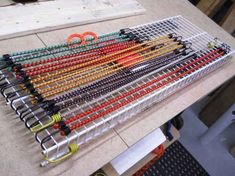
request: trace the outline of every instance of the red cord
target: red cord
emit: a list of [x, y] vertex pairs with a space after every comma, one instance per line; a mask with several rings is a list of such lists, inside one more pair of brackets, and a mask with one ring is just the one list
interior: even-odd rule
[[[136, 100], [150, 93], [159, 88], [160, 88], [169, 83], [176, 80], [181, 77], [184, 76], [189, 73], [198, 68], [213, 60], [219, 56], [221, 55], [219, 54], [211, 59], [202, 64], [200, 64], [192, 69], [189, 70], [179, 75], [169, 79], [163, 83], [160, 83], [156, 86], [157, 85], [153, 85], [153, 87], [148, 89], [149, 90], [140, 90], [139, 94], [135, 95], [135, 96], [128, 99], [129, 100], [123, 101], [123, 102], [116, 105], [98, 114], [92, 116], [88, 119], [86, 119], [70, 127], [72, 128], [69, 129], [73, 130], [81, 127], [82, 126], [108, 114]], [[62, 130], [62, 134], [63, 136], [63, 132]]]
[[[65, 121], [66, 124], [68, 124], [87, 115], [99, 110], [106, 106], [107, 106], [121, 99], [126, 97], [127, 96], [131, 95], [131, 94], [136, 92], [156, 82], [166, 78], [167, 77], [191, 65], [192, 65], [197, 62], [207, 57], [208, 57], [209, 54], [206, 55], [199, 58], [193, 62], [175, 70], [171, 72], [161, 76], [156, 79], [151, 81], [151, 82], [146, 83], [143, 85], [137, 88], [123, 94], [115, 98], [111, 99], [108, 101], [94, 107], [93, 108], [86, 111], [71, 118]], [[209, 53], [211, 54], [215, 53], [214, 52], [213, 53]], [[214, 51], [216, 52], [218, 50]]]
[[[79, 64], [99, 58], [101, 54], [103, 55], [107, 53], [110, 53], [125, 49], [134, 45], [134, 44], [135, 43], [131, 42], [124, 45], [125, 44], [115, 44], [114, 46], [110, 46], [102, 49], [103, 50], [96, 50], [96, 52], [98, 52], [91, 55], [80, 56], [78, 59], [77, 57], [73, 59], [67, 60], [62, 61], [50, 64], [32, 68], [25, 71], [25, 73], [29, 76], [33, 76], [44, 73], [51, 72], [56, 70], [61, 69]], [[110, 57], [102, 61], [102, 62], [106, 62], [104, 61], [109, 60], [114, 57]], [[91, 63], [94, 64], [100, 62], [100, 61], [96, 61], [98, 62]], [[89, 66], [88, 64], [87, 66]]]
[[[22, 65], [23, 68], [31, 67], [36, 66], [42, 64], [50, 63], [53, 62], [62, 60], [67, 59], [78, 56], [81, 56], [87, 54], [92, 54], [96, 55], [98, 50], [99, 49], [91, 49], [91, 50], [78, 53], [65, 55], [65, 56], [56, 57], [44, 60], [41, 60], [29, 63], [23, 64]], [[112, 47], [114, 44], [115, 46], [119, 44], [119, 43], [112, 44], [113, 41], [114, 43], [114, 40], [111, 40], [107, 41], [101, 43], [104, 44], [109, 45], [105, 47]], [[129, 42], [123, 42], [121, 43], [125, 45], [129, 44], [133, 44], [136, 42], [132, 41], [127, 41]], [[101, 52], [103, 48], [100, 48]]]
[[[89, 114], [104, 108], [104, 107], [109, 105], [119, 100], [139, 91], [141, 91], [136, 95], [121, 103], [117, 104], [117, 105], [110, 108], [105, 111], [98, 114], [94, 115], [88, 119], [83, 120], [83, 121], [76, 124], [71, 127], [71, 131], [82, 126], [92, 121], [108, 114], [111, 112], [116, 110], [123, 106], [157, 89], [169, 83], [170, 82], [174, 81], [183, 76], [193, 71], [221, 55], [219, 54], [215, 55], [214, 57], [208, 60], [204, 63], [200, 64], [193, 68], [168, 80], [163, 83], [159, 83], [157, 86], [155, 85], [147, 90], [145, 91], [141, 89], [143, 89], [163, 79], [172, 75], [177, 72], [186, 68], [202, 60], [215, 53], [219, 51], [219, 49], [217, 49], [197, 59], [192, 62], [185, 65], [171, 72], [161, 76], [149, 82], [144, 84], [141, 86], [123, 94], [119, 96], [92, 108], [71, 118], [66, 120], [65, 123], [68, 124]], [[57, 128], [59, 127], [57, 123], [54, 127]]]

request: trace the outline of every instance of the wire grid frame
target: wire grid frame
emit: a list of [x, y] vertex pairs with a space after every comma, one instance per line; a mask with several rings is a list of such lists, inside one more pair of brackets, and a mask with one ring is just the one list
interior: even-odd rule
[[[233, 54], [233, 51], [202, 68], [188, 75], [183, 78], [178, 80], [171, 84], [151, 94], [147, 95], [128, 105], [121, 108], [117, 111], [113, 112], [108, 115], [104, 117], [94, 121], [89, 124], [84, 126], [65, 138], [60, 142], [55, 140], [57, 143], [52, 146], [48, 147], [44, 150], [44, 154], [50, 155], [50, 151], [54, 154], [50, 158], [56, 158], [64, 154], [67, 150], [67, 145], [73, 142], [75, 142], [80, 145], [81, 145], [98, 136], [118, 124], [132, 117], [147, 108], [154, 103], [158, 102], [177, 91], [178, 90], [183, 88], [202, 76], [214, 70], [220, 66], [227, 61], [227, 56]], [[136, 31], [143, 36], [147, 34], [151, 38], [153, 38], [168, 34], [173, 32], [183, 37], [183, 40], [186, 40], [192, 43], [192, 48], [196, 51], [202, 50], [207, 48], [208, 43], [215, 39], [182, 17], [181, 16], [177, 16], [158, 22], [150, 23], [142, 26], [138, 26], [130, 29], [133, 31]], [[99, 98], [102, 100], [96, 101], [93, 105], [92, 102], [85, 105], [81, 108], [81, 111], [84, 111], [84, 109], [93, 107], [95, 104], [99, 104], [107, 100], [111, 97], [115, 97], [115, 94], [119, 94], [126, 91], [128, 86], [132, 86], [135, 84], [141, 84], [141, 80], [136, 80], [132, 85], [128, 85], [119, 89], [115, 93], [113, 92], [105, 97]], [[148, 30], [144, 30], [145, 26], [149, 27], [147, 29], [151, 28], [156, 31], [154, 35]], [[162, 25], [168, 30], [164, 31], [161, 27], [156, 29], [156, 26], [160, 26]], [[169, 26], [173, 26], [175, 28], [167, 27], [167, 21], [170, 21]], [[144, 76], [149, 80], [150, 75]], [[216, 41], [220, 44], [222, 42]], [[145, 79], [141, 77], [142, 81]]]
[[[39, 49], [34, 50], [29, 53], [25, 53], [14, 56], [11, 57], [14, 59], [19, 58], [19, 59], [32, 56], [41, 56], [30, 60], [30, 62], [41, 60], [50, 59], [57, 57], [63, 56], [67, 54], [72, 54], [79, 53], [85, 51], [89, 52], [89, 48], [90, 49], [94, 48], [95, 43], [99, 47], [104, 46], [108, 46], [108, 44], [114, 43], [118, 44], [120, 42], [125, 43], [126, 41], [130, 39], [125, 38], [125, 36], [120, 36], [118, 32], [112, 32], [114, 33], [106, 34], [102, 35], [96, 42], [89, 42], [88, 40], [88, 43], [84, 45], [71, 47], [67, 44], [62, 44], [60, 48], [59, 46], [61, 45], [56, 45], [51, 47]], [[74, 77], [67, 78], [68, 82], [69, 80], [71, 81], [76, 78], [76, 76], [72, 76]], [[55, 82], [53, 85], [55, 86], [61, 84], [61, 82]], [[102, 43], [102, 39], [109, 40]], [[28, 63], [28, 60], [21, 62], [24, 63]], [[50, 88], [49, 84], [48, 86], [43, 87], [46, 88]], [[75, 57], [75, 56], [70, 57], [72, 58], [66, 59], [68, 60]], [[45, 76], [51, 74], [47, 73], [46, 72]], [[43, 64], [39, 64], [36, 66], [40, 66]], [[39, 93], [41, 88], [38, 88]], [[61, 76], [57, 76], [58, 79]], [[42, 83], [45, 82], [43, 79]], [[78, 57], [77, 55], [76, 58]], [[77, 70], [73, 71], [74, 72]], [[66, 80], [64, 81], [67, 82]]]
[[[167, 32], [174, 32], [175, 29], [176, 30], [176, 26], [178, 31], [180, 28], [179, 24], [174, 24], [174, 21], [172, 23], [172, 19], [177, 19], [181, 17], [179, 15], [178, 17], [168, 18], [170, 19], [161, 20], [160, 25], [161, 23], [160, 28], [154, 29], [157, 31], [158, 29], [158, 32], [156, 33], [161, 34], [165, 25], [170, 25], [171, 28], [173, 28], [172, 26], [173, 23], [175, 27], [174, 26], [174, 30], [172, 30], [164, 33], [164, 35], [170, 34]], [[37, 49], [33, 51], [33, 54], [39, 55], [43, 55], [45, 52], [50, 54], [53, 53], [53, 54], [57, 52], [58, 48], [57, 47], [60, 45], [56, 46], [55, 46], [49, 47], [42, 51], [39, 50], [41, 49]], [[65, 49], [67, 53], [68, 47], [68, 45], [67, 44], [63, 44], [62, 50]], [[192, 32], [196, 33], [194, 34], [199, 33], [199, 31], [196, 27], [194, 31]], [[39, 58], [43, 60], [44, 57], [47, 58], [49, 57], [47, 56], [41, 56], [43, 57]], [[183, 25], [181, 26], [185, 26], [184, 22], [180, 22], [180, 24], [182, 23]], [[113, 36], [108, 36], [108, 38], [113, 38]], [[50, 55], [48, 56], [53, 57], [55, 55]], [[135, 27], [137, 28], [133, 28], [133, 29], [137, 29], [140, 27]], [[55, 85], [58, 85], [60, 83], [55, 83]], [[23, 56], [25, 56], [25, 54], [23, 51]], [[151, 23], [154, 24], [154, 25], [159, 23]], [[38, 120], [37, 116], [34, 117]], [[112, 33], [115, 34], [117, 34], [117, 32]], [[48, 88], [50, 88], [50, 86], [45, 87]], [[52, 49], [55, 47], [57, 48], [56, 49]], [[21, 57], [22, 57], [22, 55], [18, 56]], [[74, 79], [75, 79], [75, 77], [71, 78]], [[40, 122], [41, 124], [44, 122]], [[28, 56], [27, 53], [26, 56]], [[27, 105], [26, 108], [28, 108]], [[50, 119], [50, 117], [47, 118]], [[107, 35], [102, 35], [105, 36]], [[25, 96], [24, 98], [26, 98]], [[53, 96], [52, 98], [54, 98]], [[41, 53], [42, 52], [44, 53]]]
[[172, 17], [154, 22], [130, 28], [133, 33], [139, 36], [146, 37], [144, 36], [148, 36], [151, 40], [152, 39], [169, 34], [170, 33], [175, 33], [179, 36], [182, 36], [183, 40], [187, 40], [191, 37], [196, 37], [194, 36], [199, 35], [206, 32], [203, 31], [203, 30], [196, 26], [192, 24], [192, 23], [181, 16], [175, 16], [173, 17]]
[[[97, 133], [106, 131], [107, 129], [112, 127], [122, 122], [152, 105], [152, 104], [160, 101], [171, 94], [189, 84], [209, 72], [217, 68], [223, 64], [226, 60], [224, 60], [224, 56], [217, 61], [217, 62], [213, 63], [208, 67], [205, 70], [204, 68], [199, 70], [196, 74], [190, 75], [173, 83], [172, 85], [164, 88], [156, 92], [155, 93], [140, 99], [136, 101], [130, 105], [126, 107], [121, 108], [118, 112], [115, 112], [111, 114], [105, 118], [99, 123], [103, 123], [103, 124], [104, 129], [98, 128], [93, 128], [94, 131], [90, 131], [90, 135], [89, 137], [87, 132], [82, 134], [82, 129], [81, 132], [80, 140], [88, 140], [93, 138], [96, 137]], [[104, 125], [109, 125], [107, 126], [104, 127]], [[79, 133], [79, 131], [76, 132]]]
[[[98, 136], [102, 134], [106, 131], [118, 124], [132, 117], [147, 108], [152, 104], [160, 101], [171, 94], [182, 88], [186, 86], [203, 75], [215, 69], [221, 65], [225, 62], [228, 55], [232, 54], [232, 52], [228, 54], [189, 75], [167, 86], [162, 89], [157, 91], [138, 100], [104, 117], [94, 121], [87, 125], [85, 125], [81, 128], [77, 130], [70, 135], [66, 137], [56, 139], [52, 137], [54, 142], [49, 146], [45, 146], [44, 154], [49, 156], [52, 159], [59, 157], [66, 153], [68, 149], [68, 144], [75, 142], [80, 145], [81, 145]], [[192, 44], [192, 48], [197, 51], [207, 48], [207, 43], [215, 39], [203, 31], [181, 16], [177, 16], [166, 19], [143, 25], [130, 28], [132, 32], [138, 35], [147, 36], [151, 39], [171, 33], [175, 33], [179, 36], [182, 36], [184, 40], [190, 41]], [[123, 87], [96, 100], [87, 103], [80, 107], [77, 107], [79, 111], [83, 111], [88, 108], [92, 108], [93, 106], [101, 103], [107, 101], [110, 97], [114, 97], [122, 92], [127, 91], [127, 88], [133, 88], [145, 80], [149, 80], [155, 73], [151, 73]], [[52, 58], [56, 55], [54, 51], [53, 46], [47, 50], [42, 52], [48, 52]], [[43, 131], [49, 135], [51, 132], [49, 128]], [[19, 100], [28, 106], [24, 101], [23, 98]], [[34, 118], [38, 121], [38, 118], [35, 114]], [[33, 53], [41, 53], [41, 51], [36, 51]], [[65, 53], [74, 51], [67, 50]], [[73, 109], [68, 109], [68, 113]], [[40, 121], [40, 125], [44, 123]], [[68, 48], [65, 45], [64, 48]], [[47, 55], [42, 57], [48, 57]]]
[[[177, 33], [177, 35], [181, 36], [185, 39], [190, 38], [188, 37], [193, 36], [202, 33], [202, 30], [199, 28], [195, 26], [191, 26], [187, 24], [189, 22], [180, 16], [175, 16], [177, 17], [173, 17], [163, 20], [159, 21], [156, 23], [152, 23], [146, 24], [142, 26], [138, 26], [136, 27], [130, 28], [132, 32], [138, 36], [143, 37], [143, 38], [147, 36], [151, 39], [172, 33]], [[63, 80], [63, 84], [67, 82], [67, 80], [72, 80], [76, 78], [76, 76], [74, 76], [74, 77]], [[58, 85], [60, 83], [54, 83], [54, 85]], [[51, 86], [49, 85], [45, 87], [49, 88]]]
[[[66, 54], [73, 54], [77, 52], [81, 52], [84, 50], [88, 51], [95, 43], [100, 47], [105, 45], [106, 43], [107, 45], [107, 41], [103, 42], [102, 41], [103, 37], [107, 40], [111, 40], [111, 42], [112, 43], [125, 42], [129, 39], [123, 38], [125, 39], [121, 39], [124, 37], [117, 35], [120, 33], [116, 32], [112, 32], [114, 33], [105, 34], [97, 40], [97, 42], [91, 42], [85, 45], [72, 47], [72, 48], [67, 44], [57, 45], [45, 48], [37, 49], [34, 50], [21, 52], [17, 54], [13, 54], [12, 58], [15, 59], [21, 59], [26, 58], [32, 56], [41, 56], [34, 59], [29, 60], [31, 61], [35, 61], [42, 60], [50, 58], [54, 58], [59, 56], [63, 56]], [[23, 97], [19, 94], [17, 92], [17, 96], [23, 98], [19, 98], [16, 102], [15, 100], [13, 104], [13, 109], [16, 109], [16, 106], [21, 104], [21, 103], [25, 104], [25, 110], [29, 107], [25, 100], [30, 98], [27, 95]], [[15, 92], [16, 91], [15, 87], [13, 87], [7, 90], [6, 93], [11, 92]], [[34, 115], [36, 120], [38, 120], [37, 114], [36, 116], [34, 111], [32, 114]], [[28, 60], [25, 61], [21, 63], [28, 63]], [[56, 83], [53, 85], [57, 85], [60, 83]], [[50, 89], [50, 86], [45, 87]], [[45, 54], [49, 54], [45, 56], [44, 57]], [[101, 43], [98, 44], [98, 42], [101, 42]], [[6, 81], [9, 83], [9, 80]], [[75, 77], [71, 78], [74, 79]], [[114, 39], [116, 40], [112, 41]], [[3, 95], [6, 96], [6, 94]], [[50, 119], [49, 116], [48, 119]]]

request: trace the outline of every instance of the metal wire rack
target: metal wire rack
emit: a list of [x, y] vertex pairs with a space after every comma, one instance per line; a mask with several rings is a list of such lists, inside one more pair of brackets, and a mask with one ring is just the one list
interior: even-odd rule
[[[120, 108], [77, 129], [67, 136], [62, 137], [59, 135], [52, 135], [55, 131], [52, 126], [36, 134], [36, 138], [39, 143], [47, 136], [50, 136], [50, 140], [42, 145], [44, 155], [52, 160], [60, 157], [68, 153], [69, 147], [68, 149], [69, 144], [74, 143], [78, 144], [80, 146], [86, 143], [126, 120], [133, 117], [138, 113], [142, 111], [188, 85], [212, 71], [216, 69], [228, 61], [230, 57], [234, 52], [232, 49], [230, 52], [185, 75], [158, 89]], [[176, 36], [181, 36], [183, 41], [187, 41], [193, 44], [192, 45], [193, 53], [203, 54], [204, 50], [208, 50], [208, 43], [212, 42], [218, 45], [222, 45], [222, 42], [205, 32], [181, 16], [173, 17], [134, 27], [126, 29], [139, 36], [144, 40], [147, 38], [152, 39], [172, 33], [178, 34]], [[173, 70], [182, 66], [186, 63], [192, 62], [192, 60], [180, 63], [179, 62], [187, 57], [179, 56], [177, 60], [138, 79], [128, 84], [92, 101], [86, 102], [82, 105], [75, 105], [72, 107], [68, 108], [62, 112], [64, 119], [66, 119], [78, 113], [80, 113], [99, 105], [128, 91], [133, 90], [137, 87], [168, 73]], [[79, 51], [80, 47], [74, 48], [71, 49], [66, 43], [61, 45], [53, 46], [42, 49], [38, 49], [19, 53], [12, 53], [13, 59], [32, 58], [36, 61], [59, 56], [59, 55], [74, 54]], [[16, 110], [16, 107], [22, 104], [27, 108], [31, 105], [27, 100], [28, 95], [23, 96], [18, 93], [18, 99], [8, 99], [8, 103]], [[106, 107], [102, 110], [97, 111], [82, 118], [84, 119], [89, 119], [92, 115], [96, 115], [128, 99], [138, 95], [138, 93], [126, 97]], [[42, 126], [46, 121], [45, 120], [41, 121], [40, 117], [37, 113], [32, 111], [33, 116], [32, 120], [38, 120]], [[111, 38], [117, 37], [121, 40], [126, 40], [118, 36], [116, 32], [102, 36]], [[16, 91], [15, 87], [11, 87], [5, 93], [5, 97], [8, 92]], [[168, 80], [166, 78], [152, 85], [153, 86]], [[48, 161], [44, 161], [40, 164], [43, 166], [48, 165]], [[84, 48], [84, 50], [88, 50], [91, 46], [89, 45]], [[11, 80], [4, 79], [10, 84]], [[170, 77], [177, 77], [176, 73]], [[142, 90], [147, 91], [149, 87]], [[48, 115], [46, 119], [51, 119]]]

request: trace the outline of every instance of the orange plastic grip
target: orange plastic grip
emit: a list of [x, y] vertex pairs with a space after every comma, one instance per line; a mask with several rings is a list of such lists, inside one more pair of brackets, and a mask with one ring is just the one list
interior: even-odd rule
[[85, 32], [82, 34], [82, 35], [84, 39], [85, 42], [85, 37], [88, 36], [92, 36], [94, 38], [93, 41], [94, 42], [96, 42], [98, 40], [98, 36], [93, 32], [89, 31]]
[[[77, 38], [78, 38], [82, 41], [81, 42], [79, 45], [85, 44], [85, 40], [83, 35], [75, 33], [73, 34], [72, 34], [66, 39], [67, 43], [71, 43], [72, 39]], [[74, 46], [74, 45], [75, 44], [71, 45]]]

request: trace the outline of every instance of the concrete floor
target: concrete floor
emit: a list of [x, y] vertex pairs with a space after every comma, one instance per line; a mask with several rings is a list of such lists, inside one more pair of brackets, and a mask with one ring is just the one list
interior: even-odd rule
[[218, 136], [210, 143], [206, 145], [202, 145], [199, 140], [199, 137], [209, 128], [201, 122], [198, 117], [198, 113], [203, 105], [203, 101], [202, 103], [198, 103], [194, 105], [190, 108], [185, 111], [182, 115], [185, 123], [183, 127], [180, 131], [181, 136], [180, 141], [187, 149], [199, 162], [207, 171], [211, 176], [235, 176], [235, 159], [229, 152], [230, 147], [235, 144], [235, 123], [231, 124], [225, 131]]

